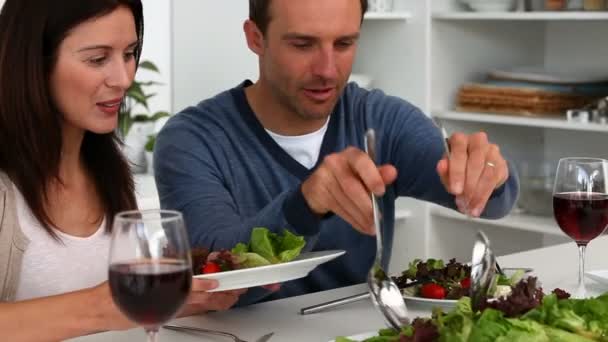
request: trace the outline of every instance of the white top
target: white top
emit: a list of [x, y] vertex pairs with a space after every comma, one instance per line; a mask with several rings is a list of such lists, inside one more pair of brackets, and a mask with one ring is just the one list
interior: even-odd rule
[[16, 296], [16, 300], [23, 300], [59, 294], [73, 291], [94, 286], [106, 281], [108, 276], [108, 264], [110, 241], [110, 235], [105, 233], [105, 217], [99, 228], [92, 236], [84, 238], [72, 236], [57, 230], [55, 232], [62, 242], [55, 241], [43, 228], [39, 222], [34, 216], [18, 189], [13, 185], [15, 192], [18, 222], [23, 232], [30, 242], [24, 254]]
[[277, 134], [266, 129], [266, 131], [277, 143], [282, 148], [293, 158], [308, 169], [311, 169], [317, 162], [325, 133], [327, 130], [329, 121], [329, 117], [325, 124], [318, 130], [308, 134], [297, 136], [286, 136]]

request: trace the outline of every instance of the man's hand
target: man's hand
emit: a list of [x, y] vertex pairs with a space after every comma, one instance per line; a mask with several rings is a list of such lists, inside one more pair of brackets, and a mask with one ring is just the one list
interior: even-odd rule
[[332, 212], [339, 216], [360, 232], [371, 235], [375, 233], [370, 193], [380, 196], [384, 194], [386, 185], [391, 184], [397, 178], [397, 170], [392, 165], [376, 166], [366, 153], [354, 147], [350, 147], [343, 151], [326, 156], [320, 166], [307, 180], [303, 182], [301, 187], [303, 195], [312, 211], [320, 216]]
[[437, 163], [437, 170], [442, 182], [448, 192], [456, 196], [456, 205], [461, 212], [476, 217], [480, 216], [484, 209], [489, 198], [494, 190], [504, 184], [509, 176], [508, 166], [497, 145], [489, 143], [486, 133], [480, 132], [472, 135], [467, 135], [460, 133], [453, 134], [449, 139], [450, 155], [446, 156]]

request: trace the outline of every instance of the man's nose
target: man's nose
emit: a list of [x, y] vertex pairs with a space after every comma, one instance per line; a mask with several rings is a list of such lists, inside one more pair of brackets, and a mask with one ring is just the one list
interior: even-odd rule
[[336, 79], [338, 74], [337, 69], [335, 53], [332, 46], [332, 48], [321, 48], [316, 57], [313, 66], [313, 74], [324, 79]]

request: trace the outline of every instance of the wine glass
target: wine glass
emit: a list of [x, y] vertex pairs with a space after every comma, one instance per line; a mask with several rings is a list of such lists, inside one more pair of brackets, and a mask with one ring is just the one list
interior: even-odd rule
[[176, 211], [164, 210], [123, 211], [116, 215], [113, 225], [109, 263], [109, 282], [113, 300], [122, 312], [131, 320], [145, 328], [149, 342], [156, 342], [157, 332], [160, 326], [174, 317], [185, 302], [190, 292], [192, 283], [191, 259], [189, 251], [189, 246], [182, 214]]
[[604, 232], [608, 224], [608, 160], [593, 158], [564, 158], [559, 160], [553, 192], [553, 209], [555, 218], [561, 230], [576, 242], [579, 252], [579, 268], [578, 287], [573, 297], [586, 298], [586, 292], [584, 278], [584, 272], [585, 250], [588, 243]]

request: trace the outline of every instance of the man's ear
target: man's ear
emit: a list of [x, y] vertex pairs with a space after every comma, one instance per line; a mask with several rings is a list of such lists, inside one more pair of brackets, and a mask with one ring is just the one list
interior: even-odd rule
[[246, 20], [243, 25], [243, 27], [248, 47], [253, 52], [259, 56], [263, 54], [264, 41], [264, 37], [262, 33], [254, 22], [250, 20]]

